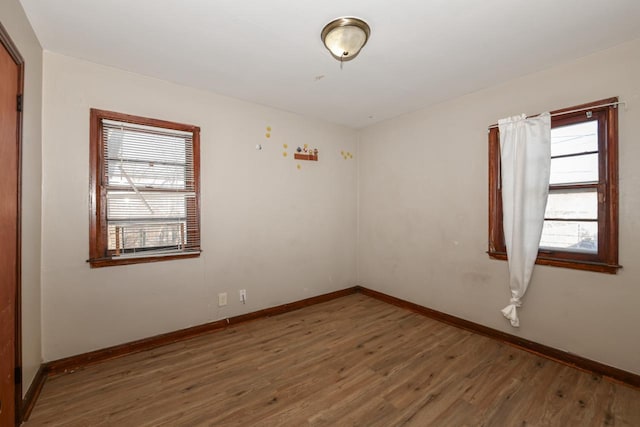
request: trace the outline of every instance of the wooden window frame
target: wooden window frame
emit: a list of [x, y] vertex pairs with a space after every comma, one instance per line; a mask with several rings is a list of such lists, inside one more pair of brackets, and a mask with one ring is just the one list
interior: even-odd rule
[[[575, 185], [550, 185], [550, 190], [568, 188], [596, 188], [598, 192], [598, 250], [596, 254], [541, 248], [538, 253], [536, 264], [615, 274], [620, 267], [618, 263], [618, 111], [617, 108], [618, 98], [614, 97], [551, 112], [552, 116], [552, 128], [598, 118], [599, 181], [595, 184]], [[500, 151], [499, 132], [497, 126], [489, 129], [489, 222], [488, 232], [489, 236], [488, 253], [490, 258], [503, 260], [507, 259], [502, 220], [502, 201], [500, 184]], [[586, 111], [591, 111], [593, 117], [587, 118]]]
[[103, 184], [104, 170], [104, 154], [102, 132], [102, 120], [111, 120], [128, 123], [188, 132], [193, 134], [193, 160], [196, 213], [195, 217], [191, 222], [196, 221], [197, 236], [187, 234], [187, 239], [200, 242], [200, 128], [196, 126], [96, 109], [90, 109], [90, 180], [89, 203], [90, 207], [89, 234], [89, 247], [90, 257], [88, 261], [92, 268], [153, 262], [200, 257], [200, 246], [188, 252], [169, 255], [119, 258], [113, 257], [108, 249], [108, 236], [107, 232], [106, 205], [107, 190]]

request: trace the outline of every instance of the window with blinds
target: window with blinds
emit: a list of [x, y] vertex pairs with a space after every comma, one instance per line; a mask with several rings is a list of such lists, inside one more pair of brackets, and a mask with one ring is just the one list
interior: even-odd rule
[[200, 247], [199, 194], [199, 128], [192, 126], [96, 110], [92, 110], [92, 156], [95, 193], [93, 235], [91, 263], [96, 266], [152, 261], [199, 254]]

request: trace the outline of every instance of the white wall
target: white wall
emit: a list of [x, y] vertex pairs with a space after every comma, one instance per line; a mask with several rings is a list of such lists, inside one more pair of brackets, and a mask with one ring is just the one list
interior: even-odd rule
[[[339, 151], [356, 151], [356, 132], [287, 113], [56, 54], [44, 52], [43, 145], [43, 356], [48, 361], [346, 288], [356, 284], [356, 161], [343, 159]], [[200, 258], [146, 264], [91, 269], [85, 261], [88, 257], [89, 111], [91, 107], [201, 126], [202, 206], [202, 254]], [[319, 149], [320, 162], [293, 161], [294, 148], [306, 143]], [[229, 306], [217, 308], [217, 293], [229, 292]], [[248, 303], [242, 306], [237, 293], [240, 288], [248, 289]], [[265, 126], [272, 126], [271, 139], [265, 138]], [[288, 157], [283, 157], [283, 144], [288, 144]], [[254, 148], [259, 142], [265, 148], [260, 152]]]
[[25, 62], [25, 69], [22, 150], [22, 284], [21, 292], [22, 304], [22, 353], [23, 375], [23, 394], [26, 393], [41, 363], [41, 291], [40, 287], [41, 237], [41, 122], [42, 100], [42, 49], [18, 0], [1, 0], [0, 5], [0, 20], [20, 52]]
[[[640, 154], [640, 39], [605, 51], [426, 109], [372, 126], [363, 131], [359, 145], [359, 213], [358, 278], [361, 285], [438, 310], [623, 369], [640, 374], [640, 214], [640, 169], [637, 164]], [[523, 308], [519, 310], [521, 329], [512, 329], [499, 311], [509, 300], [506, 261], [490, 260], [486, 254], [488, 218], [487, 126], [500, 118], [524, 112], [530, 114], [566, 107], [618, 95], [629, 107], [619, 113], [620, 157], [620, 263], [625, 267], [616, 276], [537, 265]]]

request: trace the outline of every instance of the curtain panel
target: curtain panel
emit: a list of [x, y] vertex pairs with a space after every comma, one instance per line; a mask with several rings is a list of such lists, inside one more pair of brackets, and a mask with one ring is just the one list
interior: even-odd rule
[[502, 311], [513, 327], [519, 327], [517, 308], [522, 306], [522, 299], [526, 292], [530, 281], [537, 256], [543, 226], [549, 186], [550, 164], [551, 119], [549, 113], [544, 113], [536, 117], [528, 118], [524, 114], [503, 119], [498, 121], [500, 140], [503, 214], [503, 223], [509, 270], [510, 302]]

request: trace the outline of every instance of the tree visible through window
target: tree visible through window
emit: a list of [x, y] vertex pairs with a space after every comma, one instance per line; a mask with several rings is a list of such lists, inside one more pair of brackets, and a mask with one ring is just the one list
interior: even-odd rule
[[[613, 273], [618, 269], [618, 202], [617, 181], [618, 177], [617, 154], [617, 98], [609, 99], [552, 112], [551, 147], [551, 169], [549, 193], [537, 263]], [[502, 219], [502, 205], [500, 183], [500, 153], [498, 128], [491, 128], [489, 135], [489, 254], [492, 258], [506, 259]]]
[[90, 259], [92, 267], [163, 260], [186, 256], [198, 256], [200, 249], [199, 187], [199, 127], [91, 109], [91, 147], [92, 189]]

